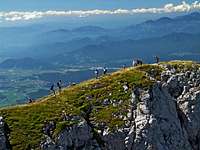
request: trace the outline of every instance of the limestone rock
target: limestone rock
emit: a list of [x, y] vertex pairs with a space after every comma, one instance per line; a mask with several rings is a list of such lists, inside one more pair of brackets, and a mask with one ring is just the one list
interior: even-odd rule
[[200, 148], [200, 89], [198, 88], [192, 88], [192, 89], [183, 95], [179, 98], [178, 99], [178, 103], [180, 116], [183, 126], [186, 130], [188, 134], [188, 139], [192, 146], [193, 150], [199, 150]]
[[148, 91], [144, 93], [142, 101], [139, 107], [135, 110], [137, 115], [135, 119], [135, 126], [129, 134], [130, 136], [132, 132], [132, 137], [136, 137], [130, 143], [127, 147], [128, 149], [137, 150], [174, 150], [193, 150], [187, 138], [185, 131], [181, 126], [176, 109], [176, 104], [174, 98], [171, 97], [166, 88], [158, 84]]
[[97, 150], [100, 149], [100, 148], [96, 140], [95, 140], [91, 131], [91, 127], [89, 126], [85, 120], [76, 125], [72, 126], [73, 127], [68, 127], [59, 134], [55, 141], [57, 142], [54, 142], [51, 140], [47, 138], [47, 142], [45, 142], [50, 144], [45, 144], [48, 146], [43, 146], [42, 144], [42, 148], [46, 150], [51, 150], [56, 149], [60, 150], [77, 149], [93, 150]]
[[4, 121], [2, 117], [0, 117], [0, 150], [10, 150], [11, 149], [10, 146], [8, 138], [9, 130], [8, 126], [7, 125]]

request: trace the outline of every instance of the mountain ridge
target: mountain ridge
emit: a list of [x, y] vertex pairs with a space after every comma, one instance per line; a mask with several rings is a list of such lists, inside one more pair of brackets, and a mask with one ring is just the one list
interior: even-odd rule
[[[123, 69], [109, 75], [83, 82], [65, 89], [60, 94], [56, 91], [56, 98], [53, 94], [33, 103], [17, 106], [0, 109], [0, 114], [4, 119], [0, 119], [1, 124], [0, 128], [0, 132], [3, 138], [0, 138], [0, 143], [6, 143], [14, 149], [18, 150], [30, 148], [47, 150], [50, 149], [66, 149], [70, 148], [91, 149], [111, 149], [124, 150], [126, 147], [128, 150], [139, 149], [145, 149], [149, 150], [153, 147], [157, 149], [168, 148], [177, 150], [181, 149], [194, 150], [198, 150], [199, 136], [198, 130], [200, 127], [198, 113], [200, 110], [199, 98], [200, 100], [199, 87], [200, 65], [191, 61], [173, 61], [171, 62], [162, 62], [159, 64], [145, 65]], [[3, 130], [5, 122], [11, 130], [8, 135], [7, 130]], [[191, 104], [195, 111], [188, 112]], [[192, 117], [191, 123], [186, 121]], [[9, 141], [7, 141], [7, 136], [9, 136]], [[188, 117], [184, 114], [188, 113]], [[10, 149], [6, 147], [4, 150]]]

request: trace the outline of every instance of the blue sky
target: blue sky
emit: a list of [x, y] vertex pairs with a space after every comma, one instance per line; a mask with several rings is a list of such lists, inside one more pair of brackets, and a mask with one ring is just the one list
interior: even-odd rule
[[[132, 8], [151, 7], [159, 7], [169, 3], [177, 4], [183, 2], [179, 0], [1, 0], [0, 5], [0, 11], [12, 11], [14, 10], [19, 11], [46, 10], [64, 10], [68, 9], [72, 10], [87, 9], [111, 9], [124, 8], [128, 9]], [[188, 3], [194, 2], [194, 0], [187, 0]]]
[[[193, 11], [200, 11], [200, 0], [185, 0], [184, 2], [180, 0], [56, 0], [0, 0], [0, 26], [11, 24], [12, 25], [36, 22], [61, 20], [68, 19], [67, 23], [75, 22], [76, 25], [79, 20], [79, 22], [89, 24], [93, 21], [94, 23], [105, 24], [105, 21], [109, 26], [110, 22], [114, 25], [127, 22], [127, 24], [138, 23], [149, 19], [153, 19], [158, 18], [163, 16], [167, 16], [171, 17], [185, 13], [189, 13]], [[113, 22], [116, 21], [116, 23]]]

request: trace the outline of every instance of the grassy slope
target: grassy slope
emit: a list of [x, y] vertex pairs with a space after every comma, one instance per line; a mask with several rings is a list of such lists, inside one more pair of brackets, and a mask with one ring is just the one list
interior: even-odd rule
[[[126, 94], [123, 89], [124, 82], [128, 83], [129, 87], [139, 86], [142, 87], [147, 88], [154, 83], [148, 79], [145, 74], [147, 73], [151, 73], [152, 69], [154, 69], [154, 73], [158, 79], [159, 75], [162, 69], [156, 65], [145, 65], [138, 67], [134, 68], [130, 68], [113, 73], [100, 78], [101, 79], [94, 79], [80, 83], [80, 84], [64, 89], [62, 93], [56, 97], [50, 95], [47, 97], [45, 97], [40, 101], [30, 104], [1, 109], [0, 111], [0, 115], [4, 117], [11, 130], [10, 137], [11, 146], [12, 145], [14, 150], [22, 150], [26, 149], [29, 145], [34, 149], [38, 148], [43, 136], [42, 128], [46, 120], [52, 120], [56, 121], [57, 125], [56, 134], [66, 125], [70, 123], [61, 121], [61, 116], [63, 109], [68, 114], [79, 115], [90, 105], [94, 106], [91, 116], [91, 120], [96, 123], [100, 122], [104, 122], [112, 129], [123, 125], [124, 121], [113, 114], [119, 113], [126, 114], [129, 103], [132, 87]], [[102, 101], [107, 98], [111, 100], [121, 101], [122, 103], [116, 106], [111, 105], [105, 106], [102, 105]], [[91, 97], [92, 100], [88, 100], [87, 97]]]

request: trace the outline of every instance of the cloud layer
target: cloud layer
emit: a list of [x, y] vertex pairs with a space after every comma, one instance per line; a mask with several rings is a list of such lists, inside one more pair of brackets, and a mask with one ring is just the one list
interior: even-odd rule
[[93, 10], [86, 10], [70, 11], [72, 10], [66, 11], [34, 11], [30, 12], [20, 11], [0, 12], [0, 20], [12, 21], [27, 20], [37, 19], [39, 18], [55, 16], [68, 16], [85, 17], [95, 15], [132, 15], [136, 14], [153, 13], [165, 13], [184, 12], [188, 12], [194, 10], [200, 10], [200, 2], [198, 1], [196, 1], [190, 4], [183, 1], [181, 4], [177, 5], [171, 4], [173, 3], [167, 4], [163, 7], [159, 8], [146, 8], [126, 9], [106, 10], [101, 10], [97, 9]]

